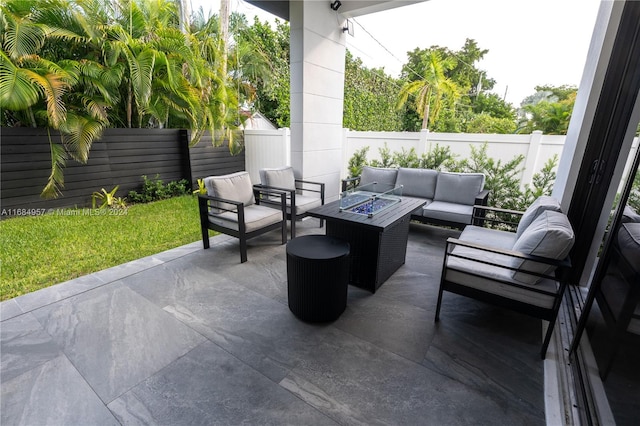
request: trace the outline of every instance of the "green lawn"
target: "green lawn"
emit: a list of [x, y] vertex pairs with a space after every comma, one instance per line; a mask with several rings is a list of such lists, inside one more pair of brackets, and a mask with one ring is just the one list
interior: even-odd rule
[[8, 299], [81, 276], [189, 243], [200, 240], [199, 217], [196, 197], [188, 195], [146, 204], [134, 204], [126, 210], [126, 214], [116, 215], [116, 210], [106, 210], [104, 216], [91, 209], [60, 210], [41, 216], [11, 218], [0, 221], [0, 300]]

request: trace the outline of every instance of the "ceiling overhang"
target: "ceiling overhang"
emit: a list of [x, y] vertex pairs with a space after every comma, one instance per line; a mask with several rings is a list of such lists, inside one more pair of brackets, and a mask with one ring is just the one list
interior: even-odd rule
[[[355, 17], [378, 12], [395, 8], [423, 2], [428, 0], [340, 0], [342, 4], [338, 11], [342, 15], [348, 18]], [[284, 20], [289, 21], [289, 6], [290, 0], [249, 0], [245, 0], [249, 3]], [[328, 8], [332, 1], [325, 0]], [[302, 1], [300, 0], [291, 0], [292, 1]], [[312, 0], [315, 1], [324, 1], [322, 0]]]

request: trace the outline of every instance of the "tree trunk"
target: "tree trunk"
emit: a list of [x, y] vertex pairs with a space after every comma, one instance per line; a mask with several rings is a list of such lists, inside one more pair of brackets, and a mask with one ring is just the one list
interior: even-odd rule
[[31, 122], [31, 126], [34, 128], [37, 128], [37, 124], [33, 110], [30, 106], [27, 110], [29, 118]]
[[132, 91], [130, 82], [128, 86], [127, 101], [126, 111], [127, 115], [127, 127], [130, 128], [132, 127]]
[[229, 19], [229, 0], [221, 0], [220, 7], [220, 31], [222, 47], [222, 57], [221, 59], [222, 71], [223, 76], [226, 80], [227, 69], [228, 49], [228, 41]]
[[190, 0], [177, 0], [180, 16], [180, 30], [185, 34], [188, 32], [189, 26], [190, 11], [189, 6]]
[[428, 123], [430, 111], [430, 105], [428, 99], [425, 105], [425, 109], [423, 118], [422, 127], [421, 127], [423, 130], [428, 128]]

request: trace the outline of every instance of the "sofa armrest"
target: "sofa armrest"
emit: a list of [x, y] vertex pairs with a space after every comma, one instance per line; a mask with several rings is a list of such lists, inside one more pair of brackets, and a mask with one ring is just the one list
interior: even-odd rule
[[479, 193], [476, 197], [475, 200], [474, 205], [485, 206], [487, 206], [488, 202], [488, 197], [490, 193], [490, 189], [485, 189]]
[[[241, 233], [244, 233], [245, 226], [244, 221], [245, 214], [244, 209], [244, 203], [212, 196], [205, 194], [198, 194], [199, 211], [201, 227], [203, 234], [208, 227], [209, 217], [208, 218], [210, 208], [215, 209], [221, 212], [230, 212], [237, 215], [237, 222]], [[231, 209], [218, 206], [209, 206], [210, 201], [229, 204], [235, 206], [235, 208]], [[204, 248], [208, 248], [207, 244]]]
[[242, 202], [239, 202], [218, 197], [211, 196], [206, 194], [198, 194], [198, 200], [200, 208], [201, 216], [202, 216], [203, 211], [202, 209], [204, 206], [205, 218], [208, 213], [209, 201], [230, 204], [236, 207], [232, 209], [221, 207], [215, 206], [211, 206], [211, 208], [218, 210], [222, 212], [232, 212], [237, 213], [239, 209], [243, 209], [244, 206]]
[[[447, 269], [447, 257], [454, 257], [477, 262], [494, 267], [500, 268], [532, 275], [545, 279], [554, 279], [565, 280], [564, 276], [572, 266], [569, 257], [561, 260], [527, 254], [519, 251], [509, 250], [504, 249], [462, 240], [453, 237], [449, 237], [446, 242], [444, 269]], [[554, 275], [547, 275], [540, 273], [515, 267], [512, 265], [503, 264], [487, 260], [481, 257], [473, 257], [469, 254], [473, 251], [478, 251], [479, 254], [483, 252], [505, 256], [554, 267]], [[464, 247], [473, 250], [467, 251], [463, 254], [453, 253], [456, 246]], [[558, 274], [564, 275], [561, 279]], [[526, 265], [523, 261], [521, 264]]]
[[504, 228], [514, 230], [518, 225], [520, 219], [525, 212], [520, 211], [475, 204], [473, 208], [472, 219], [472, 223], [477, 226], [481, 226], [490, 225], [487, 227]]
[[[324, 205], [325, 191], [325, 183], [321, 182], [317, 182], [298, 179], [295, 180], [296, 185], [296, 189], [299, 190], [318, 193], [319, 194], [323, 205]], [[308, 186], [317, 187], [317, 189], [312, 189]]]
[[[471, 223], [476, 226], [484, 226], [485, 210], [478, 210], [476, 211], [475, 207], [472, 213], [472, 219]], [[490, 190], [484, 189], [476, 196], [474, 202], [474, 206], [482, 206], [487, 206], [488, 202], [488, 197], [490, 193]]]
[[[279, 199], [278, 202], [283, 213], [286, 216], [287, 199], [291, 199], [291, 204], [295, 206], [295, 196], [296, 190], [274, 187], [258, 184], [253, 184], [253, 191], [256, 204], [259, 205], [261, 200], [263, 196], [272, 197]], [[272, 203], [277, 202], [272, 199], [271, 201]]]
[[358, 186], [360, 182], [361, 176], [357, 176], [355, 177], [347, 178], [342, 180], [342, 185], [340, 190], [345, 191], [349, 189], [354, 188]]

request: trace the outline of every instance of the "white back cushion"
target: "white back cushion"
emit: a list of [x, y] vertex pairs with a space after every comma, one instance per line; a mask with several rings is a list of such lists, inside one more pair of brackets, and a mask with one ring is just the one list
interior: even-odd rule
[[561, 212], [561, 208], [559, 202], [555, 198], [548, 196], [540, 196], [527, 208], [521, 218], [516, 231], [516, 237], [519, 237], [530, 224], [543, 212], [547, 210]]
[[483, 173], [462, 173], [440, 172], [438, 176], [434, 200], [458, 204], [473, 205], [476, 197], [483, 189], [485, 177]]
[[436, 170], [413, 168], [398, 168], [397, 175], [396, 185], [403, 186], [402, 195], [417, 197], [432, 200], [434, 199], [438, 173]]
[[290, 165], [285, 167], [277, 168], [264, 168], [259, 170], [262, 185], [278, 188], [291, 190], [295, 190], [295, 181], [294, 170]]
[[[573, 230], [566, 216], [563, 213], [547, 210], [541, 213], [524, 231], [515, 242], [513, 250], [526, 254], [558, 260], [565, 259], [573, 246], [575, 238]], [[555, 268], [552, 266], [531, 261], [518, 260], [514, 266], [529, 271], [545, 274], [551, 273]], [[535, 284], [543, 279], [534, 275], [514, 271], [513, 278], [518, 281], [528, 284]]]
[[[208, 177], [204, 180], [208, 195], [242, 203], [246, 206], [254, 204], [253, 186], [251, 182], [249, 173], [245, 171], [221, 176], [212, 176]], [[213, 206], [232, 210], [236, 207], [232, 204], [217, 202], [213, 202]], [[219, 213], [218, 210], [212, 213]]]
[[393, 188], [395, 186], [397, 174], [397, 169], [385, 168], [380, 168], [368, 166], [364, 166], [362, 170], [360, 185], [364, 185], [374, 183], [380, 184], [380, 187], [389, 187]]

